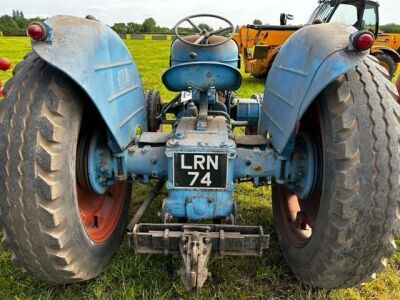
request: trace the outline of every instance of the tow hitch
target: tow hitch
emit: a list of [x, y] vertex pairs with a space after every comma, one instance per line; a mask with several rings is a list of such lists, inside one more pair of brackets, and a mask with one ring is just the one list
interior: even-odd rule
[[199, 225], [195, 224], [136, 224], [132, 232], [128, 232], [128, 241], [130, 245], [134, 247], [135, 253], [170, 254], [180, 257], [182, 262], [182, 268], [178, 271], [185, 286], [188, 291], [194, 288], [199, 289], [203, 286], [206, 280], [212, 274], [208, 271], [207, 264], [211, 254], [221, 257], [228, 256], [262, 256], [263, 250], [269, 247], [270, 236], [264, 233], [261, 226], [214, 225], [204, 224]]

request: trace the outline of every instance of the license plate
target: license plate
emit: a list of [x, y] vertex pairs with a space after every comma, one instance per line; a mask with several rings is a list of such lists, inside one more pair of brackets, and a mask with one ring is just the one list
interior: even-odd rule
[[227, 154], [211, 153], [174, 153], [174, 187], [179, 188], [183, 188], [224, 189], [227, 185]]

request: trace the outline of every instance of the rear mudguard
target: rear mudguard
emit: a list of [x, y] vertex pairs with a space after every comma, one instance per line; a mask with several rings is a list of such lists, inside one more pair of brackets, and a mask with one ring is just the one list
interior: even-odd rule
[[137, 68], [128, 49], [120, 38], [112, 29], [98, 21], [68, 16], [57, 16], [44, 21], [49, 35], [46, 41], [37, 42], [32, 40], [32, 50], [48, 63], [63, 72], [72, 79], [84, 90], [99, 112], [120, 150], [124, 149], [135, 136], [135, 129], [138, 125], [142, 130], [147, 130], [146, 104], [144, 98], [142, 82]]
[[357, 30], [353, 27], [338, 23], [331, 23], [327, 24], [306, 26], [293, 34], [282, 47], [273, 64], [267, 80], [260, 122], [260, 134], [269, 133], [273, 146], [278, 153], [282, 154], [288, 144], [298, 122], [310, 105], [325, 88], [337, 78], [353, 69], [367, 57], [368, 52], [354, 52], [348, 50], [350, 35]]

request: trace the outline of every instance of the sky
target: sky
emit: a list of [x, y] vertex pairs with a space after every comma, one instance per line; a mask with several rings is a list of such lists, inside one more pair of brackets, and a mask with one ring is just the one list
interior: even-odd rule
[[[160, 26], [173, 27], [177, 21], [189, 15], [203, 13], [210, 13], [224, 16], [237, 25], [252, 23], [254, 19], [260, 19], [264, 23], [279, 24], [279, 15], [283, 12], [292, 14], [296, 17], [290, 24], [305, 24], [313, 10], [317, 6], [318, 0], [199, 0], [195, 1], [191, 0], [88, 0], [70, 0], [66, 1], [52, 0], [15, 0], [9, 1], [1, 0], [0, 9], [0, 15], [10, 14], [14, 8], [24, 11], [26, 17], [47, 17], [55, 15], [73, 15], [83, 17], [90, 14], [110, 26], [116, 22], [131, 22], [142, 23], [147, 17], [153, 17]], [[400, 0], [380, 0], [380, 9], [381, 24], [392, 23], [400, 23]]]

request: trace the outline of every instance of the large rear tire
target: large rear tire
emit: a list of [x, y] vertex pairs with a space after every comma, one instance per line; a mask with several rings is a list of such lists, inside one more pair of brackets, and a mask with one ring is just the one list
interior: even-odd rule
[[90, 106], [84, 107], [86, 96], [72, 81], [59, 71], [51, 67], [34, 54], [30, 54], [14, 69], [14, 76], [5, 86], [5, 99], [0, 104], [0, 188], [2, 192], [0, 221], [3, 228], [2, 246], [13, 253], [13, 259], [16, 265], [41, 279], [56, 283], [67, 283], [91, 279], [100, 273], [119, 245], [123, 234], [130, 200], [130, 184], [113, 185], [104, 195], [97, 195], [85, 190], [77, 180], [77, 159], [82, 152], [78, 151], [79, 146], [89, 131], [83, 124], [92, 123], [97, 128], [101, 127], [101, 121], [93, 117], [94, 113], [86, 114]]
[[399, 147], [399, 118], [395, 87], [388, 81], [379, 65], [373, 59], [369, 58], [352, 71], [339, 78], [324, 91], [302, 119], [300, 129], [315, 137], [320, 149], [320, 173], [315, 190], [308, 198], [301, 200], [284, 188], [279, 186], [273, 187], [273, 206], [274, 220], [281, 249], [288, 264], [298, 279], [312, 286], [329, 288], [346, 287], [361, 283], [374, 276], [386, 266], [386, 257], [390, 256], [395, 249], [394, 239], [399, 227], [400, 208], [399, 187], [400, 164]]

